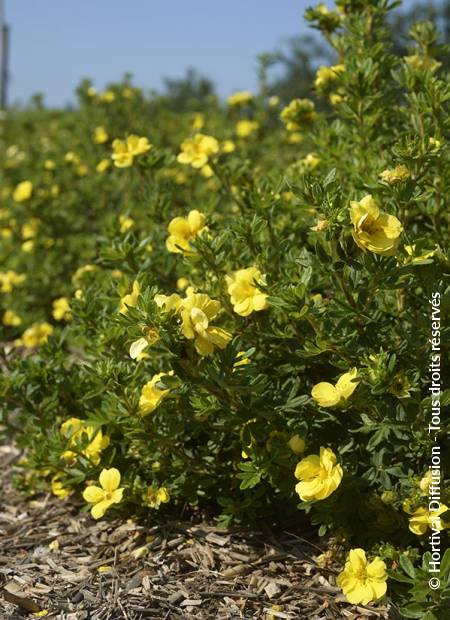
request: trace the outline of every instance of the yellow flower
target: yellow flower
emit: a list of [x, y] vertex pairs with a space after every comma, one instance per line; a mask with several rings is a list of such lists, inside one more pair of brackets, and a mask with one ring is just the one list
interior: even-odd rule
[[82, 164], [81, 165], [80, 164], [76, 170], [76, 171], [79, 176], [85, 176], [89, 173], [89, 169], [86, 165]]
[[199, 113], [195, 114], [194, 119], [192, 125], [192, 130], [197, 131], [201, 130], [204, 125], [205, 121], [205, 118], [203, 113]]
[[148, 489], [144, 499], [145, 502], [149, 507], [158, 509], [161, 503], [166, 503], [170, 501], [170, 496], [167, 488], [163, 486], [158, 488], [152, 485]]
[[208, 295], [200, 293], [196, 293], [189, 287], [186, 292], [186, 297], [182, 300], [178, 294], [173, 294], [169, 296], [163, 295], [156, 295], [154, 299], [157, 305], [164, 308], [165, 312], [175, 311], [181, 318], [183, 336], [190, 340], [194, 340], [194, 345], [198, 353], [203, 356], [208, 356], [213, 352], [215, 347], [224, 348], [232, 337], [231, 334], [220, 328], [211, 326], [210, 323], [221, 310], [220, 302], [215, 300], [210, 299]]
[[244, 351], [239, 351], [236, 356], [236, 360], [233, 364], [233, 369], [239, 368], [239, 367], [247, 365], [251, 363], [250, 359], [246, 356]]
[[431, 152], [435, 152], [439, 151], [442, 145], [441, 141], [440, 140], [433, 137], [430, 137], [428, 143], [428, 148], [429, 148]]
[[37, 218], [33, 218], [28, 222], [24, 223], [21, 229], [21, 234], [23, 239], [29, 239], [34, 238], [37, 234], [39, 227], [40, 222]]
[[227, 102], [230, 107], [234, 107], [246, 105], [252, 101], [253, 97], [252, 93], [249, 91], [238, 91], [228, 97]]
[[330, 224], [329, 220], [328, 220], [324, 218], [319, 218], [314, 226], [310, 229], [316, 232], [322, 232], [328, 229]]
[[158, 307], [163, 308], [165, 312], [179, 311], [182, 305], [182, 300], [179, 295], [175, 293], [169, 296], [159, 294], [155, 295], [154, 300]]
[[409, 530], [416, 535], [420, 536], [426, 533], [428, 529], [431, 529], [440, 531], [450, 528], [450, 522], [446, 522], [439, 516], [449, 510], [449, 509], [446, 505], [441, 503], [437, 509], [433, 510], [429, 510], [429, 507], [422, 506], [413, 511], [411, 510], [409, 500], [405, 500], [403, 503], [403, 510], [411, 515], [409, 519]]
[[96, 169], [96, 170], [98, 173], [102, 173], [106, 171], [110, 166], [110, 161], [107, 159], [103, 159], [97, 164]]
[[317, 115], [315, 108], [314, 102], [308, 99], [294, 99], [281, 111], [280, 116], [288, 131], [297, 131], [304, 127], [309, 125], [316, 119]]
[[429, 490], [429, 486], [433, 483], [433, 478], [431, 470], [428, 470], [424, 476], [420, 479], [419, 486], [424, 495], [428, 495]]
[[367, 195], [360, 202], [352, 201], [350, 208], [351, 221], [353, 225], [352, 235], [355, 242], [361, 249], [366, 250], [382, 255], [391, 255], [395, 253], [400, 240], [400, 236], [403, 229], [401, 223], [395, 216], [382, 212], [371, 195]]
[[31, 197], [33, 189], [33, 184], [29, 181], [21, 181], [16, 187], [13, 193], [13, 197], [14, 201], [19, 202], [23, 202], [27, 200]]
[[95, 143], [100, 144], [107, 142], [109, 137], [107, 132], [106, 131], [103, 126], [99, 126], [95, 128], [94, 132], [94, 136], [93, 138]]
[[323, 500], [333, 493], [339, 485], [343, 476], [343, 471], [341, 465], [336, 464], [336, 456], [330, 448], [320, 447], [320, 455], [311, 455], [302, 459], [296, 466], [295, 477], [300, 480], [294, 488], [302, 501]]
[[139, 281], [135, 280], [132, 286], [132, 292], [122, 297], [120, 301], [119, 312], [122, 314], [126, 314], [128, 311], [129, 306], [133, 308], [137, 306], [138, 298], [140, 294], [140, 286]]
[[313, 386], [311, 394], [314, 400], [322, 407], [332, 407], [336, 405], [342, 405], [353, 393], [359, 382], [354, 380], [357, 378], [358, 372], [356, 368], [352, 368], [351, 370], [345, 373], [340, 377], [335, 386], [328, 382], [321, 382]]
[[221, 152], [227, 154], [232, 153], [236, 148], [235, 142], [232, 140], [228, 139], [221, 143], [220, 148]]
[[321, 161], [320, 157], [314, 153], [308, 153], [305, 158], [301, 159], [298, 163], [299, 168], [303, 172], [309, 171], [314, 169], [318, 166]]
[[191, 138], [184, 140], [181, 144], [181, 151], [177, 157], [177, 162], [184, 164], [189, 164], [195, 168], [201, 168], [208, 163], [208, 159], [219, 151], [219, 143], [215, 138], [201, 133], [197, 133]]
[[106, 90], [99, 95], [100, 100], [104, 102], [109, 103], [114, 101], [116, 97], [114, 92], [110, 90]]
[[288, 445], [292, 451], [296, 454], [300, 454], [305, 451], [306, 444], [304, 439], [297, 434], [296, 434], [288, 441]]
[[80, 159], [78, 155], [71, 151], [70, 151], [65, 154], [64, 158], [67, 163], [72, 163], [75, 165], [79, 164], [80, 163]]
[[32, 252], [32, 251], [34, 247], [34, 241], [32, 240], [28, 240], [24, 242], [23, 242], [21, 246], [22, 251], [28, 253]]
[[119, 215], [120, 233], [124, 233], [131, 229], [134, 226], [135, 222], [131, 217], [124, 215]]
[[120, 472], [115, 468], [103, 469], [99, 476], [99, 480], [101, 487], [91, 485], [86, 488], [83, 493], [83, 497], [85, 501], [92, 505], [91, 514], [94, 519], [98, 519], [102, 517], [111, 505], [122, 502], [124, 488], [119, 488], [121, 477]]
[[142, 154], [150, 150], [152, 146], [146, 137], [140, 137], [136, 135], [129, 135], [125, 141], [115, 139], [112, 144], [113, 150], [111, 157], [113, 159], [115, 166], [120, 168], [124, 167], [128, 167], [132, 165], [134, 160], [134, 157]]
[[12, 270], [9, 270], [5, 272], [0, 272], [0, 293], [8, 293], [12, 292], [14, 286], [16, 286], [24, 282], [27, 276], [18, 273]]
[[330, 101], [332, 105], [337, 105], [342, 102], [346, 100], [346, 96], [343, 93], [342, 89], [338, 89], [338, 91], [330, 94], [329, 97]]
[[84, 164], [80, 164], [82, 165], [79, 165], [76, 171], [79, 176], [86, 176], [89, 172], [89, 167]]
[[160, 373], [151, 377], [153, 378], [143, 386], [139, 402], [139, 407], [140, 411], [143, 416], [153, 412], [159, 405], [164, 398], [169, 394], [170, 390], [168, 389], [159, 389], [156, 384], [161, 381], [162, 376], [173, 375], [173, 370], [168, 373]]
[[[315, 17], [318, 21], [321, 28], [322, 28], [328, 32], [332, 32], [335, 28], [339, 26], [342, 18], [340, 14], [334, 11], [331, 11], [325, 4], [321, 3], [314, 8], [314, 10], [316, 13]], [[339, 1], [335, 4], [339, 5]]]
[[302, 134], [294, 131], [289, 134], [287, 139], [290, 144], [297, 144], [301, 142], [302, 142], [303, 138]]
[[190, 293], [182, 302], [179, 310], [182, 322], [182, 331], [184, 336], [190, 340], [194, 340], [194, 344], [198, 353], [203, 356], [207, 356], [213, 353], [215, 347], [223, 349], [227, 344], [231, 338], [231, 334], [220, 328], [211, 326], [210, 323], [215, 317], [221, 309], [220, 301], [210, 299], [208, 295], [200, 293]]
[[214, 172], [212, 168], [207, 164], [200, 169], [200, 174], [205, 178], [211, 178], [214, 174]]
[[403, 263], [406, 264], [411, 263], [413, 264], [422, 262], [431, 258], [436, 254], [436, 250], [431, 250], [425, 251], [420, 254], [416, 254], [416, 244], [410, 245], [404, 245], [404, 248], [408, 256], [404, 258]]
[[[61, 434], [69, 441], [69, 446], [73, 448], [79, 448], [79, 451], [96, 465], [98, 465], [101, 459], [101, 454], [103, 450], [107, 448], [110, 442], [109, 437], [103, 435], [101, 429], [96, 430], [93, 426], [86, 424], [78, 418], [72, 417], [67, 420], [61, 425], [60, 430]], [[71, 450], [67, 450], [62, 454], [62, 458], [69, 461], [73, 460], [77, 457], [77, 453]]]
[[189, 285], [189, 280], [185, 277], [181, 277], [177, 279], [176, 285], [177, 289], [182, 291], [186, 289]]
[[385, 563], [377, 556], [369, 564], [364, 549], [357, 548], [350, 550], [344, 569], [337, 577], [337, 585], [341, 588], [349, 603], [367, 605], [369, 602], [377, 600], [384, 596], [387, 590], [387, 576]]
[[7, 326], [18, 326], [22, 323], [22, 319], [21, 318], [17, 313], [12, 310], [9, 309], [4, 312], [2, 320], [3, 324]]
[[60, 320], [70, 321], [72, 317], [70, 310], [69, 301], [67, 297], [61, 297], [53, 301], [53, 307], [52, 314], [55, 320], [62, 321]]
[[267, 307], [267, 294], [262, 292], [255, 284], [265, 284], [265, 278], [256, 267], [251, 267], [234, 272], [232, 276], [226, 276], [227, 287], [233, 306], [234, 311], [241, 316], [247, 316], [256, 311], [261, 311]]
[[235, 130], [236, 135], [242, 138], [248, 137], [252, 133], [259, 129], [259, 123], [256, 121], [245, 120], [241, 120], [236, 123]]
[[52, 477], [51, 484], [51, 489], [53, 494], [58, 497], [62, 499], [66, 497], [70, 494], [70, 490], [63, 486], [63, 484], [60, 480], [61, 474], [57, 474]]
[[404, 60], [413, 70], [430, 70], [431, 73], [433, 73], [442, 66], [442, 63], [429, 56], [417, 54], [413, 54], [415, 55], [405, 56]]
[[54, 170], [56, 167], [56, 165], [54, 161], [49, 159], [44, 161], [44, 168], [47, 170]]
[[12, 237], [13, 231], [9, 228], [0, 228], [0, 236], [5, 239], [9, 239]]
[[151, 346], [157, 342], [159, 338], [159, 334], [157, 330], [153, 328], [149, 327], [145, 329], [145, 335], [132, 343], [129, 350], [129, 354], [132, 359], [137, 359], [138, 361], [142, 358], [144, 350], [149, 346]]
[[99, 268], [95, 265], [90, 264], [86, 264], [79, 267], [75, 272], [72, 277], [72, 281], [77, 287], [83, 278], [85, 274], [90, 273], [96, 272]]
[[205, 222], [206, 220], [205, 216], [197, 210], [191, 210], [186, 218], [180, 217], [175, 217], [170, 223], [168, 227], [169, 236], [166, 241], [166, 246], [169, 251], [175, 253], [192, 253], [192, 249], [190, 245], [190, 241], [195, 239], [196, 236], [206, 230]]
[[392, 169], [387, 169], [381, 172], [379, 175], [382, 180], [389, 184], [393, 184], [406, 181], [410, 177], [410, 173], [408, 169], [405, 165], [399, 165]]
[[332, 82], [336, 80], [340, 73], [342, 73], [345, 69], [345, 65], [341, 64], [329, 67], [327, 66], [320, 66], [317, 71], [314, 83], [315, 88], [319, 90], [325, 88]]
[[276, 107], [278, 106], [280, 102], [280, 98], [278, 96], [274, 95], [274, 96], [269, 97], [268, 103], [270, 107]]
[[53, 326], [46, 322], [35, 324], [24, 331], [21, 338], [15, 341], [16, 346], [23, 346], [27, 348], [32, 348], [40, 345], [47, 341], [48, 337], [53, 331]]

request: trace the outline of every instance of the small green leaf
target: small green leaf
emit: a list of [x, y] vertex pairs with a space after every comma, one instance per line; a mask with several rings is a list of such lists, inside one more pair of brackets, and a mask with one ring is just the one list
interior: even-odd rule
[[413, 584], [414, 583], [413, 579], [407, 577], [401, 573], [388, 570], [387, 572], [389, 577], [390, 578], [396, 581], [403, 583]]
[[416, 574], [416, 572], [413, 565], [408, 557], [404, 554], [401, 554], [399, 560], [400, 565], [406, 574], [413, 579], [415, 578]]
[[422, 620], [437, 620], [436, 616], [430, 611], [428, 611], [424, 614], [426, 615], [423, 615]]
[[404, 607], [400, 610], [404, 618], [413, 618], [422, 619], [425, 611], [422, 606], [417, 603], [413, 603]]

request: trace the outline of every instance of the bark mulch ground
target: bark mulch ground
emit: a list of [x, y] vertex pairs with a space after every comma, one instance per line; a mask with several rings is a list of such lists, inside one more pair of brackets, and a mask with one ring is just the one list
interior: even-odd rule
[[70, 502], [48, 497], [30, 502], [19, 496], [10, 483], [16, 451], [8, 446], [0, 446], [0, 620], [11, 620], [38, 617], [37, 611], [49, 610], [45, 617], [64, 620], [221, 619], [303, 620], [374, 619], [388, 617], [384, 607], [355, 607], [344, 602], [341, 592], [334, 584], [337, 567], [319, 568], [315, 559], [322, 549], [288, 532], [251, 532], [241, 529], [223, 530], [208, 524], [173, 522], [148, 527], [132, 521], [93, 520]]

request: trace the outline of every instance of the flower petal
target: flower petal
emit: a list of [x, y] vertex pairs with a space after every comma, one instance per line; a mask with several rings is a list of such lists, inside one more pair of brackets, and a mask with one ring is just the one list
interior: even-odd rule
[[91, 510], [91, 514], [94, 519], [98, 519], [104, 516], [106, 510], [110, 507], [113, 502], [110, 500], [104, 500], [94, 505]]
[[83, 497], [86, 502], [94, 504], [101, 502], [104, 498], [104, 493], [103, 489], [102, 489], [97, 486], [91, 485], [86, 488], [83, 492]]
[[99, 477], [100, 484], [105, 491], [111, 493], [117, 489], [120, 485], [121, 475], [119, 471], [115, 468], [109, 469], [103, 469]]
[[339, 403], [341, 396], [337, 389], [331, 383], [325, 382], [321, 382], [313, 386], [311, 394], [313, 398], [320, 406], [325, 407], [330, 407], [335, 405]]

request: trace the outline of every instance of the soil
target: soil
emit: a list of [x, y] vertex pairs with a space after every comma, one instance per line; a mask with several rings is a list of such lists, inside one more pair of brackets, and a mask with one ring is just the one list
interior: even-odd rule
[[0, 445], [0, 620], [9, 620], [40, 617], [74, 620], [208, 619], [323, 620], [388, 618], [388, 610], [382, 606], [353, 606], [346, 603], [341, 591], [335, 585], [335, 578], [341, 567], [330, 561], [326, 567], [318, 564], [317, 557], [326, 549], [321, 542], [306, 540], [296, 534], [283, 531], [250, 531], [243, 528], [221, 529], [212, 523], [172, 522], [153, 524], [106, 519], [96, 522], [70, 498], [62, 500], [49, 495], [30, 500], [19, 493], [11, 482], [19, 452], [13, 447]]

